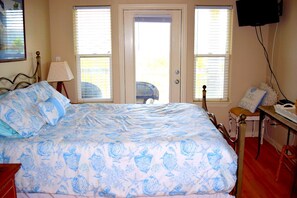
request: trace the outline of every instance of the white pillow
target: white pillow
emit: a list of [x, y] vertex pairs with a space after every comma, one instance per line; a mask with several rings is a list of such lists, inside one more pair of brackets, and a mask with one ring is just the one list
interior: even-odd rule
[[255, 87], [250, 87], [252, 88], [249, 88], [245, 94], [245, 95], [241, 100], [238, 106], [246, 109], [253, 113], [254, 113], [261, 102], [266, 93], [266, 91], [259, 89]]
[[276, 104], [277, 102], [277, 95], [276, 91], [273, 90], [269, 85], [265, 83], [261, 83], [259, 87], [261, 89], [267, 92], [266, 93], [266, 94], [262, 101], [261, 105], [266, 106], [271, 106]]

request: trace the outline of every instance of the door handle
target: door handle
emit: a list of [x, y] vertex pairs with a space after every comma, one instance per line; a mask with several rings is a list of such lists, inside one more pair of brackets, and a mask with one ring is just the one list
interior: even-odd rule
[[175, 81], [175, 84], [179, 84], [180, 82], [177, 78]]

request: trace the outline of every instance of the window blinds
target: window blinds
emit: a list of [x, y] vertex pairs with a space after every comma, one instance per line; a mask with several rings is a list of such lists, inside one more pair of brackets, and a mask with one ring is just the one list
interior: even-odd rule
[[76, 53], [81, 55], [86, 54], [111, 54], [111, 28], [110, 11], [110, 7], [75, 7], [75, 14], [74, 19], [75, 17], [75, 22], [74, 26], [76, 27], [75, 32]]

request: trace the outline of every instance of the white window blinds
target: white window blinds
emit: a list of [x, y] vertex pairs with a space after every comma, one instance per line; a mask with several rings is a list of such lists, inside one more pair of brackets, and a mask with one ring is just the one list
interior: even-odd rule
[[231, 31], [231, 15], [232, 7], [220, 6], [197, 6], [195, 9], [195, 35], [194, 58], [194, 101], [199, 101], [202, 97], [202, 86], [207, 85], [207, 99], [214, 101], [228, 101], [229, 79], [230, 49]]
[[83, 101], [98, 100], [112, 100], [111, 65], [111, 15], [109, 6], [98, 6], [94, 7], [74, 7], [74, 24], [75, 50], [77, 58], [77, 62], [79, 75], [78, 94], [80, 95], [77, 97]]

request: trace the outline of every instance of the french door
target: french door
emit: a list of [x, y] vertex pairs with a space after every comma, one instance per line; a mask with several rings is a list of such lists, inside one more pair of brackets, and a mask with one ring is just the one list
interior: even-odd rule
[[123, 58], [124, 64], [123, 79], [124, 77], [125, 103], [158, 103], [181, 102], [182, 66], [182, 10], [178, 9], [123, 9], [123, 47], [124, 51]]

